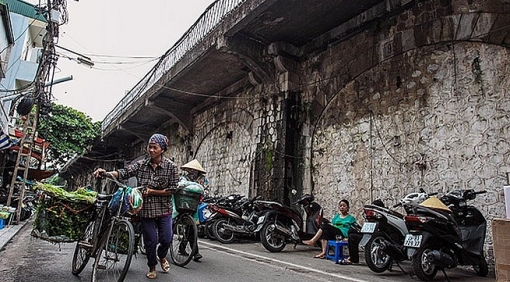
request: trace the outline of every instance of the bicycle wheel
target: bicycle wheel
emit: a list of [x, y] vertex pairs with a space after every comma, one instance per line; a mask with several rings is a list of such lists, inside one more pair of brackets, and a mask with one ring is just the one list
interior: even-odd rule
[[78, 241], [75, 248], [72, 263], [72, 273], [75, 275], [79, 275], [87, 264], [90, 258], [93, 245], [92, 243], [94, 227], [95, 221], [90, 222], [85, 231], [82, 240]]
[[183, 214], [178, 216], [176, 220], [173, 224], [173, 238], [170, 250], [171, 258], [174, 264], [181, 267], [187, 265], [191, 260], [198, 249], [197, 244], [197, 235], [198, 231], [194, 220], [189, 214]]
[[129, 268], [134, 251], [135, 237], [132, 224], [128, 221], [123, 219], [115, 222], [113, 227], [109, 228], [102, 238], [98, 249], [93, 267], [92, 276], [92, 281], [123, 281]]
[[146, 255], [146, 252], [144, 243], [143, 238], [143, 234], [139, 234], [137, 240], [136, 244], [137, 250], [135, 251], [139, 251], [142, 255]]

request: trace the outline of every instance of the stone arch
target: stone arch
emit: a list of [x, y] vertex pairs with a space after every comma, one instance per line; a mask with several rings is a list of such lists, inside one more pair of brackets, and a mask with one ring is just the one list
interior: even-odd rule
[[193, 139], [195, 146], [194, 158], [197, 158], [203, 165], [207, 172], [207, 176], [209, 180], [211, 193], [215, 193], [221, 195], [236, 193], [249, 196], [250, 192], [251, 184], [252, 165], [256, 149], [256, 143], [253, 139], [253, 116], [249, 111], [242, 109], [227, 117], [217, 121], [210, 123], [195, 131], [196, 134]]
[[[478, 139], [487, 138], [489, 143], [497, 143], [500, 138], [498, 132], [502, 132], [509, 120], [497, 110], [498, 106], [510, 103], [510, 98], [506, 89], [510, 89], [510, 84], [503, 79], [507, 66], [504, 60], [510, 52], [506, 46], [470, 41], [460, 41], [449, 44], [440, 43], [412, 49], [370, 68], [357, 75], [350, 81], [337, 89], [325, 105], [312, 131], [312, 144], [316, 144], [319, 137], [323, 140], [324, 146], [312, 146], [312, 164], [320, 166], [320, 160], [329, 163], [317, 169], [321, 172], [313, 176], [319, 183], [318, 199], [332, 199], [326, 190], [353, 200], [354, 213], [371, 200], [367, 196], [370, 192], [365, 186], [371, 185], [379, 190], [374, 196], [395, 203], [399, 196], [423, 187], [430, 189], [434, 192], [456, 188], [472, 188], [474, 177], [483, 181], [503, 185], [504, 179], [498, 176], [495, 168], [489, 176], [489, 170], [478, 164], [500, 161], [499, 167], [508, 165], [504, 159], [495, 156], [509, 154], [507, 146], [493, 147], [487, 146]], [[477, 156], [473, 149], [484, 150], [484, 156]], [[321, 178], [319, 174], [338, 175], [337, 177]], [[334, 203], [326, 203], [324, 208], [334, 207]], [[377, 175], [371, 184], [366, 179]], [[477, 69], [472, 66], [475, 61], [480, 63]], [[343, 148], [332, 153], [334, 148]], [[355, 192], [356, 184], [361, 187]], [[401, 73], [399, 80], [394, 79]]]

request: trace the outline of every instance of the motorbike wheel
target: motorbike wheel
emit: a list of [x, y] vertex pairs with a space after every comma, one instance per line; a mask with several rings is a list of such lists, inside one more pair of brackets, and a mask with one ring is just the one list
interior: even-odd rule
[[217, 240], [223, 244], [229, 244], [233, 242], [236, 238], [235, 237], [235, 233], [229, 230], [225, 229], [224, 225], [228, 223], [229, 222], [225, 219], [223, 218], [219, 218], [213, 225], [212, 230]]
[[269, 221], [265, 223], [260, 232], [260, 240], [262, 244], [268, 251], [273, 252], [281, 252], [285, 248], [286, 244], [286, 240], [285, 236], [281, 234], [276, 231], [276, 226], [279, 225], [283, 226], [282, 222], [276, 221]]
[[200, 224], [197, 226], [198, 230], [198, 238], [201, 238], [202, 239], [206, 237], [205, 229], [205, 225], [204, 224]]
[[376, 233], [372, 235], [372, 236], [367, 243], [365, 249], [365, 261], [367, 265], [373, 272], [377, 273], [381, 273], [387, 270], [391, 266], [393, 262], [393, 258], [391, 258], [388, 254], [381, 250], [381, 244], [385, 241], [385, 237], [380, 234]]
[[488, 275], [489, 271], [488, 266], [486, 260], [484, 256], [482, 256], [482, 258], [480, 262], [477, 265], [473, 265], [474, 270], [478, 276], [485, 277]]
[[205, 233], [208, 239], [213, 241], [217, 239], [216, 238], [213, 232], [213, 228], [214, 222], [211, 222], [207, 221], [205, 225]]
[[418, 249], [412, 260], [412, 267], [415, 274], [420, 280], [425, 281], [429, 281], [433, 279], [437, 273], [438, 269], [436, 265], [432, 263], [427, 260], [427, 255], [434, 249], [431, 249], [430, 245], [425, 246], [425, 247]]

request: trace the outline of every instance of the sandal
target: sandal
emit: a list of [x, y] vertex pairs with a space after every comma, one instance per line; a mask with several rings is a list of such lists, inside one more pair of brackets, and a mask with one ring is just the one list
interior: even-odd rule
[[155, 269], [153, 270], [149, 270], [149, 271], [146, 275], [147, 278], [151, 279], [155, 279], [157, 277], [157, 273]]
[[339, 261], [339, 264], [344, 265], [352, 265], [352, 262], [347, 258], [345, 259], [343, 259]]
[[324, 259], [325, 258], [325, 254], [317, 254], [319, 255], [315, 255], [314, 258]]
[[[158, 260], [160, 263], [161, 267], [163, 271], [163, 272], [168, 273], [170, 270], [170, 265], [168, 261], [164, 257], [163, 259], [162, 259], [158, 258]], [[163, 260], [164, 259], [164, 263]]]

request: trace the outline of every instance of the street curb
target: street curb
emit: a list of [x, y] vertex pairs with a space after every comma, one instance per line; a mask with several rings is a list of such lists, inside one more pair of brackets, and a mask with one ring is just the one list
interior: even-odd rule
[[21, 229], [30, 222], [32, 221], [30, 217], [29, 219], [22, 221], [21, 224], [13, 225], [7, 225], [0, 229], [0, 251], [2, 251], [5, 247], [12, 239], [12, 238], [16, 236]]

